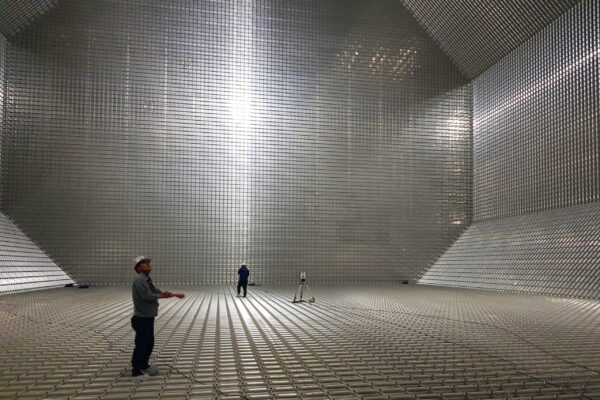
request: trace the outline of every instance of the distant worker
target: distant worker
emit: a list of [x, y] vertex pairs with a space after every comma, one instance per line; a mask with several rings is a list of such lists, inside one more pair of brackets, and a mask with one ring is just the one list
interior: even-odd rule
[[172, 293], [168, 291], [162, 291], [153, 285], [152, 281], [149, 276], [152, 269], [149, 258], [144, 256], [139, 256], [134, 261], [134, 269], [138, 274], [132, 285], [132, 296], [134, 308], [134, 315], [131, 319], [131, 323], [135, 333], [135, 346], [131, 361], [132, 367], [132, 381], [137, 382], [142, 382], [150, 376], [154, 376], [159, 374], [159, 370], [157, 366], [148, 364], [154, 345], [154, 324], [155, 318], [158, 314], [158, 298], [170, 298], [172, 297], [183, 298], [185, 294], [177, 293]]
[[250, 274], [250, 272], [246, 266], [247, 265], [243, 265], [239, 268], [238, 272], [239, 278], [237, 289], [238, 297], [240, 294], [240, 289], [243, 287], [244, 294], [243, 297], [246, 297], [247, 293], [248, 278]]

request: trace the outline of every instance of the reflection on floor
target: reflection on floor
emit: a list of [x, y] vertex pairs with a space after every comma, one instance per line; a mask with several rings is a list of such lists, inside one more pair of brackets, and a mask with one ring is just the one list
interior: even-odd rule
[[600, 302], [594, 301], [404, 285], [398, 286], [311, 287], [317, 299], [316, 303], [291, 304], [296, 287], [250, 287], [248, 298], [236, 298], [233, 288], [215, 286], [175, 288], [188, 294], [184, 300], [163, 299], [157, 323], [157, 339], [153, 358], [163, 374], [136, 385], [128, 379], [132, 344], [130, 288], [126, 287], [97, 287], [84, 290], [64, 289], [0, 296], [0, 398], [37, 399], [273, 399], [468, 399], [511, 398], [536, 399], [600, 399]]

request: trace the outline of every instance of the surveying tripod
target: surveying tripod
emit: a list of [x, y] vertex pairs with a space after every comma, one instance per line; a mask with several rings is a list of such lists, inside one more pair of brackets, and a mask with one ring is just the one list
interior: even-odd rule
[[306, 274], [305, 272], [301, 272], [299, 285], [293, 300], [292, 302], [294, 303], [305, 302], [308, 300], [303, 300], [304, 291], [306, 290], [308, 295], [310, 295], [310, 299], [308, 301], [310, 303], [315, 302], [315, 297], [314, 297], [310, 288], [308, 285], [306, 278]]

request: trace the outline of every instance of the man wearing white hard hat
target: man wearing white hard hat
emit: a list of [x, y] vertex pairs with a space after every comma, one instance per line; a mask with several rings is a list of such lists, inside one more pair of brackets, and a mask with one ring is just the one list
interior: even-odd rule
[[158, 375], [159, 371], [157, 366], [148, 364], [154, 345], [154, 320], [158, 313], [158, 299], [175, 297], [182, 298], [185, 296], [180, 293], [172, 293], [168, 291], [162, 291], [153, 285], [149, 275], [152, 269], [150, 257], [140, 256], [134, 259], [133, 267], [139, 276], [133, 281], [132, 290], [132, 296], [134, 308], [134, 315], [131, 320], [132, 327], [136, 333], [135, 340], [135, 346], [132, 358], [132, 380], [135, 382], [140, 382], [146, 379], [150, 376]]

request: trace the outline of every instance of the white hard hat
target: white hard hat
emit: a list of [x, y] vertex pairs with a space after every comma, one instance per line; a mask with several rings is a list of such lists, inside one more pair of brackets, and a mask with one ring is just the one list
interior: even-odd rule
[[139, 256], [135, 258], [133, 263], [133, 267], [135, 270], [137, 266], [142, 262], [147, 262], [147, 263], [151, 262], [151, 259], [149, 257], [143, 256]]

